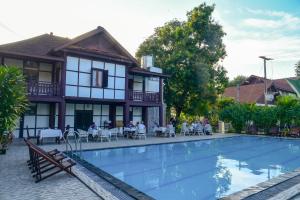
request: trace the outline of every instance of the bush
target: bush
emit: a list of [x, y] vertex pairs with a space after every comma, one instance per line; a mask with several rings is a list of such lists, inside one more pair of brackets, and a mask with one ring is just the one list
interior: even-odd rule
[[0, 103], [1, 101], [0, 108], [0, 149], [6, 145], [8, 138], [7, 131], [11, 132], [15, 128], [17, 120], [20, 116], [25, 110], [27, 105], [27, 101], [25, 85], [25, 81], [22, 73], [20, 69], [16, 67], [12, 67], [0, 66]]

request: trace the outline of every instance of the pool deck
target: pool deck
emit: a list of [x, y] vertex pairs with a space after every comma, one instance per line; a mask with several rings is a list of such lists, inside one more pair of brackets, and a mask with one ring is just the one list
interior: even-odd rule
[[[54, 199], [64, 200], [79, 199], [87, 199], [91, 200], [98, 199], [132, 199], [118, 191], [105, 183], [104, 185], [95, 184], [95, 182], [103, 182], [103, 180], [99, 180], [96, 175], [91, 178], [91, 173], [87, 172], [81, 165], [77, 165], [74, 171], [80, 178], [73, 177], [65, 173], [61, 173], [51, 177], [39, 183], [35, 183], [26, 164], [29, 157], [27, 147], [21, 139], [15, 139], [13, 144], [10, 145], [6, 155], [0, 155], [0, 200], [20, 199], [24, 200], [29, 199], [36, 200], [43, 199], [47, 200]], [[300, 175], [300, 169], [296, 171], [282, 175], [271, 180], [246, 189], [242, 191], [224, 198], [225, 199], [267, 199], [298, 199], [300, 188]], [[188, 141], [237, 136], [239, 134], [215, 134], [212, 136], [178, 136], [174, 138], [169, 138], [149, 137], [145, 140], [119, 139], [118, 141], [104, 142], [91, 142], [82, 144], [82, 150], [132, 146], [167, 143]], [[65, 152], [66, 144], [45, 144], [40, 146], [46, 150], [50, 150], [56, 148]], [[284, 181], [286, 185], [279, 186]], [[279, 189], [273, 187], [277, 185]], [[285, 189], [281, 191], [280, 187]]]

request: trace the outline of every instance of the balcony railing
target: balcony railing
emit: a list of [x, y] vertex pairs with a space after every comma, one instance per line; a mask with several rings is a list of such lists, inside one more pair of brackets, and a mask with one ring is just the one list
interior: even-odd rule
[[159, 103], [160, 101], [160, 93], [153, 93], [155, 92], [147, 93], [139, 91], [129, 91], [129, 100], [135, 101], [150, 102], [155, 103]]
[[60, 94], [60, 85], [55, 83], [43, 82], [28, 82], [27, 85], [27, 92], [29, 96], [59, 96]]

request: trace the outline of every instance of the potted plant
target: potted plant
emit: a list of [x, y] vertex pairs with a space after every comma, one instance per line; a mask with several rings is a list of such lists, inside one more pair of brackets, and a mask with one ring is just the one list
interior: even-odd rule
[[28, 102], [26, 95], [25, 82], [22, 72], [19, 68], [15, 67], [0, 66], [0, 103], [1, 101], [0, 108], [0, 151], [3, 155], [6, 152], [8, 144], [10, 140], [11, 136], [11, 132], [13, 131], [20, 116], [25, 110]]

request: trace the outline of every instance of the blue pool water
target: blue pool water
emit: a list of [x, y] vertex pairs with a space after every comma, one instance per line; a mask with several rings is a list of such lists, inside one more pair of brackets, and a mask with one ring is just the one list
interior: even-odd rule
[[82, 154], [84, 160], [139, 190], [156, 199], [170, 199], [174, 200], [181, 199], [214, 199], [228, 195], [267, 180], [274, 177], [300, 167], [300, 140], [273, 138], [269, 137], [241, 136], [220, 139], [216, 139], [188, 142], [176, 143], [112, 149], [84, 151]]

